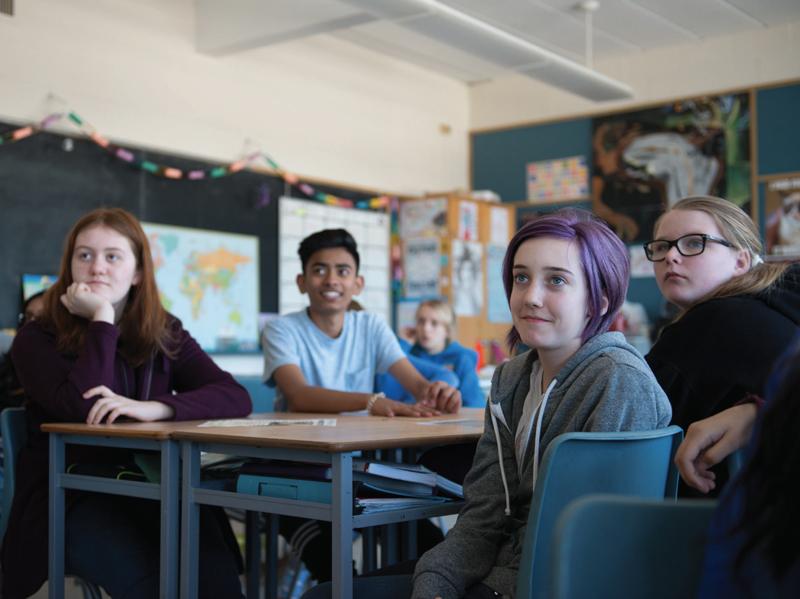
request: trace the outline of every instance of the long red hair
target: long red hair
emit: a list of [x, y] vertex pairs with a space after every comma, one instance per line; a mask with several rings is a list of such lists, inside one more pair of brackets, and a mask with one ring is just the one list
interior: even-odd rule
[[161, 304], [155, 279], [153, 262], [148, 240], [136, 216], [120, 208], [99, 208], [88, 213], [77, 221], [68, 234], [65, 241], [58, 280], [46, 293], [44, 300], [46, 305], [43, 324], [55, 332], [59, 351], [76, 355], [84, 342], [88, 321], [67, 311], [59, 299], [73, 282], [71, 265], [77, 237], [83, 230], [98, 226], [110, 228], [128, 239], [140, 274], [140, 282], [131, 287], [121, 318], [117, 324], [120, 329], [119, 351], [132, 366], [140, 366], [157, 350], [171, 356], [171, 342], [170, 317]]

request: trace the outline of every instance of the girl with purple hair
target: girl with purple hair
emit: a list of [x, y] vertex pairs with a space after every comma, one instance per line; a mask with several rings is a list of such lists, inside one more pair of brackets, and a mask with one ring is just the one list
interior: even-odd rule
[[559, 434], [578, 431], [615, 431], [648, 430], [668, 426], [671, 416], [670, 403], [641, 355], [619, 333], [606, 331], [625, 298], [629, 275], [629, 262], [625, 245], [605, 223], [587, 211], [567, 209], [536, 218], [523, 226], [509, 243], [503, 267], [503, 280], [514, 322], [507, 339], [512, 350], [521, 342], [531, 349], [498, 367], [493, 377], [484, 433], [464, 485], [466, 504], [445, 540], [419, 558], [413, 578], [413, 597], [449, 599], [514, 595], [527, 517], [540, 459], [549, 443]]

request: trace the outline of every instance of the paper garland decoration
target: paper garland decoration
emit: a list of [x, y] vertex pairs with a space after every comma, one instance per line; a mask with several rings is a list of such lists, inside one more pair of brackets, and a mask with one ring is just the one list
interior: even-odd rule
[[353, 200], [342, 198], [316, 190], [310, 183], [300, 181], [298, 176], [284, 169], [268, 154], [262, 151], [252, 152], [242, 159], [229, 164], [203, 169], [185, 170], [137, 158], [132, 151], [112, 143], [98, 132], [88, 122], [73, 111], [65, 113], [52, 113], [36, 124], [28, 125], [0, 134], [0, 146], [17, 142], [42, 132], [52, 125], [65, 119], [79, 129], [81, 133], [117, 159], [156, 176], [177, 180], [186, 179], [195, 181], [218, 178], [231, 175], [262, 159], [288, 184], [298, 187], [302, 193], [310, 198], [325, 204], [349, 208], [374, 209], [387, 209], [391, 199], [387, 196], [380, 196], [362, 200]]

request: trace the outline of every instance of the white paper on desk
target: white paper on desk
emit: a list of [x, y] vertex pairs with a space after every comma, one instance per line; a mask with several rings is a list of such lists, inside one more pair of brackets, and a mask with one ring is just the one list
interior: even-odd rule
[[207, 421], [197, 426], [200, 427], [238, 427], [294, 425], [329, 426], [336, 426], [336, 419], [225, 419], [221, 420], [215, 420]]
[[467, 419], [449, 419], [447, 420], [432, 420], [420, 421], [416, 423], [419, 425], [429, 426], [436, 425], [459, 424], [475, 425], [483, 426], [483, 420]]

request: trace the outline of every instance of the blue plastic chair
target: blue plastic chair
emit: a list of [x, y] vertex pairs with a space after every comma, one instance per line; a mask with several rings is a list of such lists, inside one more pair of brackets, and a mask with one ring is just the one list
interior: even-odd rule
[[549, 444], [541, 461], [538, 479], [534, 488], [525, 536], [516, 590], [517, 599], [542, 598], [549, 597], [552, 591], [550, 577], [552, 559], [551, 546], [555, 524], [560, 513], [572, 501], [587, 494], [604, 493], [649, 498], [675, 498], [677, 494], [678, 473], [673, 461], [674, 454], [683, 437], [683, 430], [675, 425], [666, 428], [650, 431], [595, 433], [568, 433], [559, 436]]
[[742, 469], [744, 465], [746, 456], [745, 452], [745, 448], [741, 448], [730, 454], [726, 459], [726, 464], [730, 481], [735, 478]]
[[695, 597], [700, 580], [707, 530], [717, 502], [705, 500], [668, 501], [604, 495], [591, 495], [572, 502], [558, 519], [553, 546], [553, 567], [554, 593], [549, 596], [558, 599], [597, 599], [623, 597], [657, 599]]
[[7, 526], [15, 489], [16, 463], [19, 451], [27, 440], [27, 434], [25, 412], [24, 408], [8, 408], [0, 412], [0, 435], [2, 436], [3, 454], [4, 461], [3, 466], [3, 476], [2, 499], [0, 505], [0, 540], [4, 537]]
[[275, 399], [275, 389], [269, 387], [265, 384], [260, 376], [248, 375], [238, 375], [233, 378], [246, 389], [251, 398], [253, 413], [257, 413], [272, 412]]
[[[7, 408], [0, 412], [0, 435], [2, 435], [3, 457], [3, 477], [2, 498], [0, 510], [0, 540], [4, 536], [7, 526], [15, 489], [17, 459], [20, 451], [27, 441], [27, 425], [24, 408]], [[92, 583], [76, 577], [76, 583], [82, 589], [85, 599], [100, 599], [102, 595], [98, 586]]]

